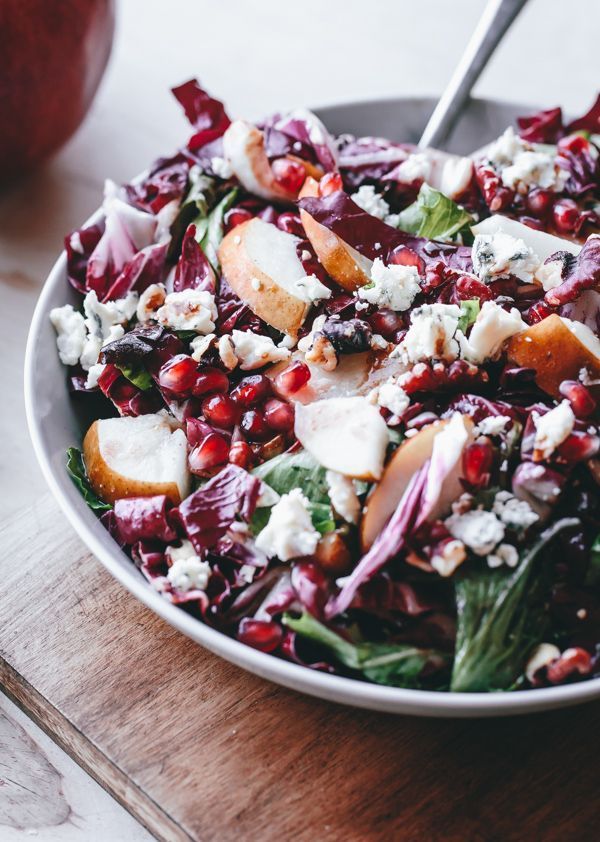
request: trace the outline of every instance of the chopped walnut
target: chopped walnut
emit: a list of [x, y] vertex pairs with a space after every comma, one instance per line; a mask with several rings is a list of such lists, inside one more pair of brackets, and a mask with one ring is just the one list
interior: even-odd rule
[[334, 371], [338, 364], [338, 356], [332, 343], [321, 333], [317, 333], [314, 337], [311, 347], [305, 354], [305, 360], [310, 363], [313, 363], [321, 367], [326, 371]]

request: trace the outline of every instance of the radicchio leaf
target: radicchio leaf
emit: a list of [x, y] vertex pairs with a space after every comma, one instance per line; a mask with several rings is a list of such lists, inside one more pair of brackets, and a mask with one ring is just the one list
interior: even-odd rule
[[600, 237], [592, 236], [587, 240], [575, 261], [572, 269], [563, 283], [547, 292], [545, 298], [550, 306], [559, 306], [574, 300], [586, 290], [600, 290]]
[[189, 169], [189, 163], [181, 152], [171, 157], [157, 159], [141, 181], [125, 185], [124, 189], [129, 202], [141, 210], [156, 214], [170, 201], [181, 199], [186, 191]]
[[216, 288], [216, 282], [215, 275], [205, 254], [196, 240], [196, 228], [195, 224], [190, 224], [187, 229], [183, 238], [181, 254], [176, 267], [173, 285], [173, 290], [177, 292], [187, 289], [205, 290], [215, 294]]
[[103, 204], [105, 216], [105, 229], [89, 259], [86, 271], [86, 289], [95, 291], [101, 301], [107, 300], [107, 296], [118, 276], [139, 251], [152, 244], [156, 227], [156, 220], [154, 216], [139, 210], [127, 204], [115, 195], [108, 194]]
[[399, 553], [416, 521], [419, 514], [422, 497], [428, 475], [429, 459], [413, 476], [393, 515], [368, 552], [363, 557], [354, 570], [345, 580], [339, 593], [329, 601], [325, 609], [325, 616], [330, 619], [345, 611], [350, 605], [359, 587], [375, 576], [390, 559]]
[[420, 259], [426, 264], [442, 263], [463, 272], [472, 270], [471, 248], [441, 243], [410, 235], [391, 226], [360, 208], [345, 191], [336, 191], [323, 198], [304, 198], [299, 201], [299, 207], [307, 211], [315, 220], [338, 236], [362, 255], [372, 260], [379, 257], [385, 262], [404, 262], [399, 254], [399, 259], [394, 258], [401, 251], [410, 251], [416, 259]]
[[185, 499], [172, 513], [173, 520], [181, 526], [197, 552], [213, 547], [224, 536], [238, 515], [247, 522], [253, 514], [259, 493], [260, 481], [236, 465], [229, 465], [200, 488]]
[[[292, 154], [321, 166], [325, 172], [335, 171], [337, 167], [337, 153], [333, 139], [323, 124], [316, 115], [306, 109], [300, 108], [282, 116], [276, 115], [268, 122], [266, 137], [266, 151], [269, 156]], [[284, 138], [288, 140], [288, 144], [284, 144]]]
[[567, 127], [567, 132], [583, 131], [587, 131], [595, 134], [600, 133], [600, 93], [589, 111], [577, 120], [571, 122]]
[[172, 93], [184, 109], [187, 118], [196, 131], [188, 142], [188, 148], [192, 151], [196, 151], [207, 144], [221, 137], [231, 123], [222, 102], [213, 98], [205, 91], [201, 87], [196, 79], [192, 79], [172, 89]]
[[121, 537], [125, 544], [130, 545], [142, 540], [157, 540], [167, 543], [176, 540], [177, 534], [169, 523], [168, 517], [171, 504], [166, 495], [158, 495], [150, 497], [134, 497], [115, 500], [114, 511], [116, 523]]
[[563, 136], [564, 131], [561, 108], [555, 108], [538, 112], [530, 116], [518, 118], [519, 132], [521, 138], [530, 143], [555, 144], [559, 138]]
[[163, 282], [167, 274], [166, 259], [169, 244], [166, 242], [150, 245], [138, 252], [124, 268], [106, 294], [105, 300], [114, 300], [125, 297], [129, 291], [135, 291], [140, 294], [152, 284]]
[[86, 280], [86, 272], [89, 259], [104, 234], [105, 225], [103, 220], [96, 224], [73, 231], [65, 237], [64, 243], [67, 256], [67, 274], [69, 282], [75, 289], [83, 294], [87, 293]]

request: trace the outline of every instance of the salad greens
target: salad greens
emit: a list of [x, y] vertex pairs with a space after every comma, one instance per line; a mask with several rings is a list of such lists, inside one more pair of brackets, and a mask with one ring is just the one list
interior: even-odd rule
[[458, 625], [455, 656], [450, 689], [454, 691], [469, 692], [511, 689], [520, 676], [529, 651], [542, 640], [547, 618], [543, 603], [547, 587], [543, 559], [538, 563], [539, 555], [561, 531], [579, 525], [579, 520], [572, 518], [566, 518], [556, 522], [542, 533], [533, 547], [522, 554], [518, 566], [513, 570], [491, 570], [482, 566], [472, 569], [457, 577], [455, 588]]
[[219, 265], [217, 251], [224, 235], [224, 216], [234, 203], [240, 191], [236, 188], [226, 194], [211, 211], [206, 218], [201, 211], [197, 218], [192, 220], [196, 227], [196, 238], [214, 269], [218, 271]]
[[359, 642], [354, 643], [344, 639], [319, 621], [305, 610], [300, 617], [296, 618], [289, 614], [284, 615], [283, 620], [284, 624], [299, 635], [325, 648], [342, 664], [350, 669], [358, 671], [367, 679], [376, 683], [400, 687], [415, 688], [422, 686], [421, 676], [428, 663], [435, 662], [437, 667], [450, 663], [450, 656], [434, 650], [417, 648], [407, 644], [398, 644]]
[[147, 391], [152, 388], [153, 384], [152, 378], [148, 371], [141, 365], [135, 365], [117, 364], [117, 367], [126, 378], [138, 388], [143, 391]]
[[397, 225], [401, 230], [418, 236], [441, 241], [455, 242], [460, 234], [462, 243], [472, 239], [470, 227], [474, 222], [474, 218], [463, 208], [439, 191], [424, 183], [421, 187], [416, 200], [398, 215]]
[[[314, 527], [322, 534], [333, 531], [335, 526], [326, 478], [326, 470], [304, 449], [291, 454], [283, 453], [271, 459], [254, 469], [252, 473], [282, 496], [295, 488], [300, 488], [309, 502], [310, 512]], [[257, 533], [266, 525], [270, 512], [269, 506], [256, 509], [252, 523], [253, 531]]]
[[112, 506], [102, 501], [92, 489], [87, 475], [81, 451], [77, 448], [71, 447], [67, 449], [67, 460], [66, 467], [71, 478], [81, 493], [85, 501], [90, 508], [97, 512], [103, 512], [112, 509]]

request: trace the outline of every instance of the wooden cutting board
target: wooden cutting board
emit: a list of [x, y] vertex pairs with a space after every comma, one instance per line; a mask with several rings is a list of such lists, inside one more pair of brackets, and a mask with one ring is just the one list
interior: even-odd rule
[[170, 628], [121, 588], [86, 550], [62, 516], [48, 492], [32, 507], [0, 525], [3, 548], [0, 611], [0, 685], [64, 748], [160, 839], [169, 840], [408, 840], [596, 840], [598, 761], [600, 754], [600, 707], [596, 705], [511, 720], [447, 721], [396, 717], [341, 707], [287, 691], [225, 663]]

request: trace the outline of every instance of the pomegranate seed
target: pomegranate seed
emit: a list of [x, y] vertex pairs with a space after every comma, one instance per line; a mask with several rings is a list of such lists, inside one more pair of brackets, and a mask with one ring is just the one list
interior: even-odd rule
[[224, 215], [224, 223], [225, 231], [228, 232], [239, 225], [253, 218], [253, 214], [249, 211], [243, 208], [232, 208]]
[[577, 227], [579, 218], [579, 209], [576, 203], [571, 199], [560, 199], [554, 204], [553, 211], [553, 221], [558, 231], [562, 233], [571, 233], [575, 231]]
[[589, 391], [584, 385], [576, 381], [568, 380], [564, 380], [559, 387], [560, 393], [569, 400], [575, 415], [579, 418], [585, 418], [593, 414], [596, 408], [596, 403]]
[[463, 474], [466, 481], [472, 486], [479, 488], [488, 485], [490, 478], [490, 473], [493, 462], [493, 450], [491, 446], [488, 442], [475, 442], [468, 446], [465, 451], [463, 457]]
[[576, 155], [587, 152], [589, 150], [590, 144], [587, 138], [579, 134], [573, 134], [559, 140], [557, 145], [560, 153], [565, 151], [570, 152]]
[[199, 444], [209, 435], [213, 432], [212, 427], [204, 421], [198, 418], [188, 418], [186, 422], [186, 436], [189, 444], [192, 448]]
[[264, 652], [273, 652], [281, 643], [283, 636], [282, 628], [275, 621], [263, 621], [250, 618], [243, 618], [240, 623], [238, 630], [238, 640], [252, 647]]
[[180, 354], [174, 357], [163, 365], [160, 370], [158, 376], [158, 381], [160, 386], [178, 395], [184, 395], [190, 392], [195, 384], [198, 373], [198, 363], [189, 355]]
[[217, 466], [227, 462], [229, 455], [229, 445], [225, 437], [220, 434], [212, 431], [206, 438], [191, 451], [188, 457], [188, 462], [191, 473], [201, 474]]
[[311, 374], [309, 367], [303, 361], [295, 361], [289, 366], [277, 375], [275, 379], [275, 387], [278, 392], [284, 396], [293, 394], [303, 387], [310, 380]]
[[280, 432], [287, 432], [294, 428], [294, 407], [290, 404], [274, 398], [267, 401], [264, 407], [264, 414], [267, 425], [273, 430]]
[[555, 311], [543, 301], [538, 301], [529, 308], [527, 315], [527, 319], [530, 324], [534, 324], [541, 321], [546, 318]]
[[580, 647], [572, 647], [564, 651], [559, 658], [552, 662], [547, 668], [546, 676], [549, 682], [553, 684], [563, 683], [566, 679], [580, 675], [586, 675], [590, 673], [592, 668], [592, 663], [590, 654], [585, 650]]
[[554, 196], [552, 191], [541, 189], [534, 189], [527, 195], [526, 202], [529, 212], [534, 216], [540, 218], [544, 218], [550, 211], [552, 207]]
[[337, 191], [343, 190], [343, 182], [340, 174], [331, 172], [324, 175], [319, 184], [319, 194], [321, 197], [325, 197]]
[[417, 268], [419, 275], [424, 274], [425, 268], [425, 263], [421, 257], [412, 249], [405, 246], [399, 246], [392, 251], [389, 258], [389, 263], [407, 266], [413, 266]]
[[404, 329], [404, 320], [401, 314], [384, 307], [366, 318], [374, 332], [381, 335], [386, 339], [391, 340], [399, 330]]
[[243, 468], [247, 469], [251, 464], [253, 456], [253, 452], [249, 444], [241, 439], [232, 443], [229, 452], [229, 462]]
[[201, 396], [213, 392], [226, 392], [229, 386], [229, 380], [227, 375], [219, 369], [208, 366], [197, 372], [195, 382], [192, 389], [192, 393], [196, 396]]
[[267, 424], [266, 419], [263, 413], [255, 409], [252, 409], [245, 412], [242, 417], [240, 426], [244, 432], [251, 441], [263, 441], [271, 435], [271, 430]]
[[482, 302], [492, 299], [493, 295], [488, 285], [473, 277], [464, 275], [458, 278], [455, 284], [455, 292], [459, 300], [468, 300], [477, 298]]
[[600, 448], [600, 440], [597, 435], [579, 431], [575, 431], [558, 447], [558, 453], [561, 458], [568, 463], [574, 463], [588, 460], [597, 454]]
[[271, 168], [274, 176], [277, 183], [290, 193], [295, 195], [299, 192], [306, 178], [306, 172], [302, 164], [285, 158], [280, 158], [272, 161]]
[[279, 215], [277, 222], [277, 227], [283, 231], [303, 238], [306, 236], [299, 216], [291, 212], [284, 212]]
[[234, 401], [228, 395], [222, 394], [217, 394], [209, 397], [204, 400], [202, 404], [202, 411], [206, 419], [216, 426], [226, 429], [232, 429], [238, 421], [239, 415], [239, 410]]
[[264, 375], [251, 375], [241, 380], [231, 393], [231, 399], [243, 407], [251, 407], [261, 402], [270, 395], [272, 387], [269, 379]]

